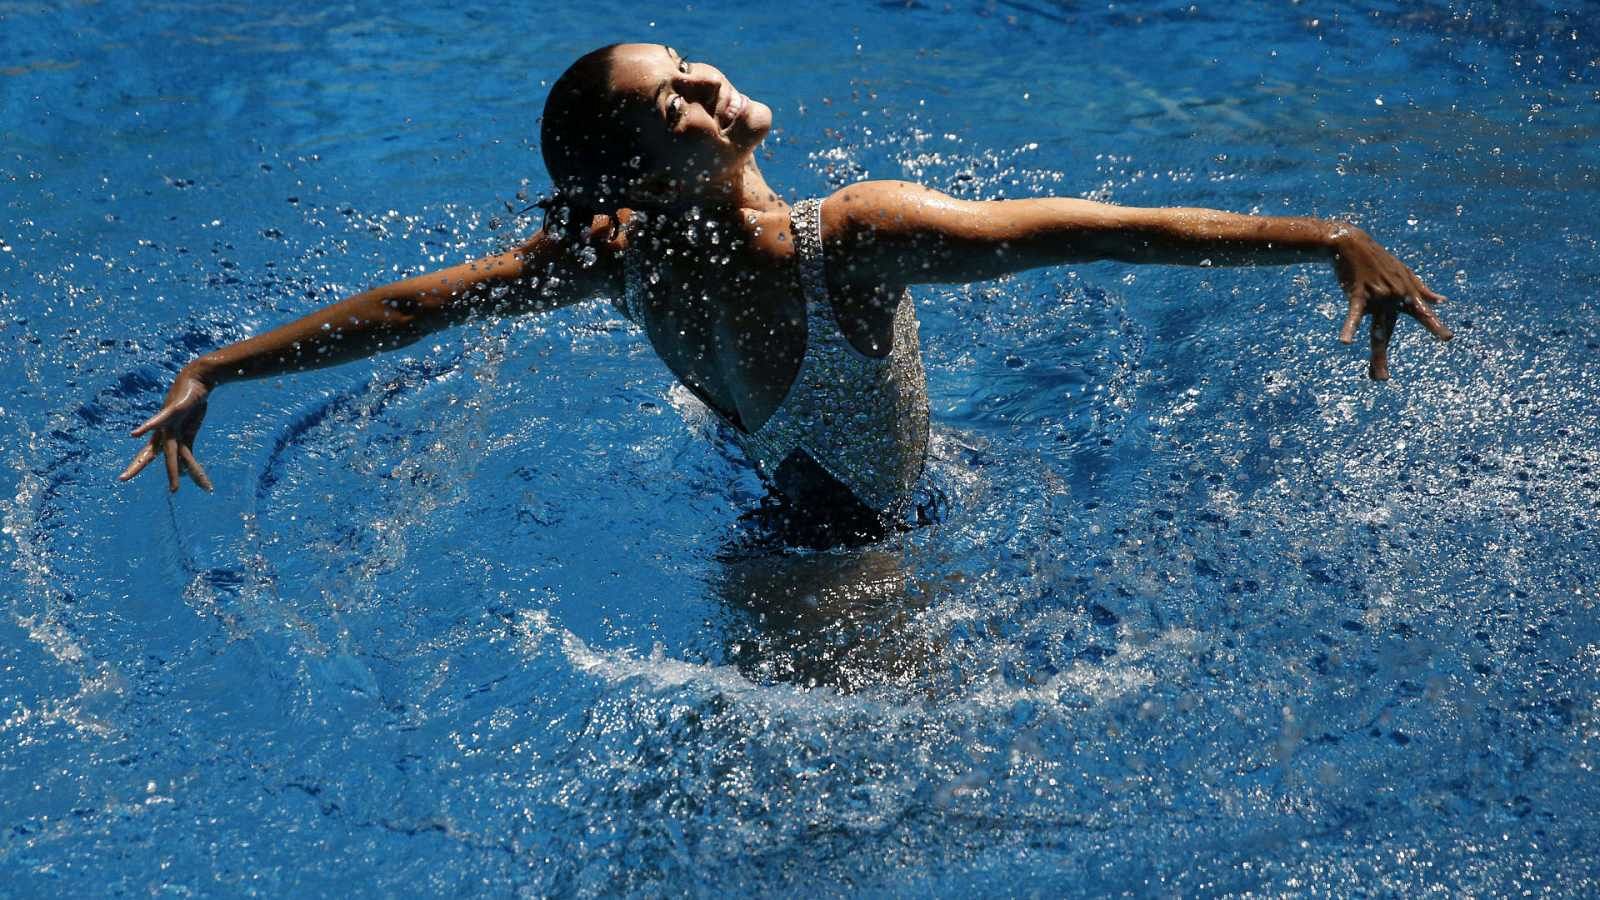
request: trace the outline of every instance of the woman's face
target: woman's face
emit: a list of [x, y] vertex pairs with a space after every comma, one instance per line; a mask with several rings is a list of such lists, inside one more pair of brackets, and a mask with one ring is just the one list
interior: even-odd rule
[[673, 178], [690, 181], [715, 181], [737, 170], [771, 129], [771, 108], [742, 94], [714, 66], [682, 58], [674, 49], [658, 44], [631, 44], [617, 47], [612, 58], [612, 91], [627, 100], [630, 115], [637, 117], [642, 148], [664, 173]]

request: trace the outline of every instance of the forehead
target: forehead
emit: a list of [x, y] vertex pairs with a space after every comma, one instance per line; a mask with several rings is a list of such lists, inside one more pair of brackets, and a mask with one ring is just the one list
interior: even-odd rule
[[644, 99], [653, 96], [658, 85], [674, 70], [675, 64], [666, 47], [660, 44], [622, 44], [613, 51], [610, 89], [615, 93], [635, 98]]

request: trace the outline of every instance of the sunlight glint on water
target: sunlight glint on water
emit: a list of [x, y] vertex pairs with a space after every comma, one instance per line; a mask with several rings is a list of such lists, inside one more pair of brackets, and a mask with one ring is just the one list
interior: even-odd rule
[[[0, 645], [0, 878], [22, 893], [180, 890], [203, 894], [753, 892], [1290, 893], [1336, 884], [1364, 894], [1594, 892], [1595, 853], [1597, 412], [1595, 42], [1585, 22], [1565, 14], [1456, 2], [1354, 11], [1293, 6], [842, 5], [817, 12], [713, 3], [640, 21], [620, 10], [550, 11], [537, 28], [498, 28], [501, 12], [331, 8], [294, 18], [185, 5], [131, 19], [105, 7], [8, 13], [0, 192], [0, 331], [12, 359], [0, 406], [8, 430], [1, 552], [10, 572]], [[798, 199], [864, 178], [911, 178], [961, 197], [1064, 196], [1350, 218], [1386, 242], [1452, 300], [1449, 346], [1403, 329], [1390, 385], [1363, 382], [1360, 352], [1335, 343], [1341, 302], [1329, 272], [1071, 266], [917, 297], [936, 423], [931, 478], [947, 505], [942, 521], [867, 550], [818, 554], [775, 549], [746, 519], [762, 487], [636, 335], [602, 303], [539, 319], [478, 321], [371, 362], [219, 391], [199, 445], [218, 492], [112, 483], [173, 372], [187, 359], [363, 287], [498, 249], [539, 226], [528, 206], [547, 187], [532, 141], [544, 82], [585, 48], [642, 33], [714, 61], [778, 116], [765, 169]]]

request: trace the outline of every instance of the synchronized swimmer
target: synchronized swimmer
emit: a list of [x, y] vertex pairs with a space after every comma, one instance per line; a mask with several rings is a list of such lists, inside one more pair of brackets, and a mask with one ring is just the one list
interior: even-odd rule
[[604, 296], [643, 331], [671, 373], [727, 424], [782, 505], [861, 537], [907, 510], [922, 472], [929, 431], [928, 399], [909, 284], [974, 282], [1037, 267], [1102, 260], [1189, 265], [1331, 264], [1349, 303], [1340, 338], [1351, 343], [1364, 316], [1371, 316], [1369, 377], [1388, 378], [1388, 345], [1399, 313], [1409, 314], [1440, 341], [1453, 336], [1431, 307], [1444, 299], [1357, 226], [1312, 218], [1251, 216], [1197, 208], [1131, 208], [1066, 197], [967, 202], [908, 181], [865, 181], [790, 206], [761, 174], [753, 153], [773, 126], [770, 107], [739, 92], [718, 69], [659, 44], [619, 44], [586, 53], [555, 82], [545, 104], [540, 147], [556, 192], [541, 230], [510, 251], [368, 290], [263, 334], [200, 356], [181, 369], [158, 412], [131, 433], [149, 439], [119, 478], [127, 481], [160, 457], [174, 492], [184, 471], [205, 490], [212, 485], [192, 449], [213, 390], [222, 383], [322, 367], [395, 348], [476, 315], [537, 313]]

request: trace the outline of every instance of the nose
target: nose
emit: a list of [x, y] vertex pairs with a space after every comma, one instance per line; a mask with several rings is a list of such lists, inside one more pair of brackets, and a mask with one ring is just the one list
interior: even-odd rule
[[721, 72], [711, 65], [702, 63], [690, 63], [688, 72], [680, 72], [674, 76], [673, 87], [681, 95], [693, 101], [699, 102], [712, 108], [720, 95], [722, 86], [726, 79]]

